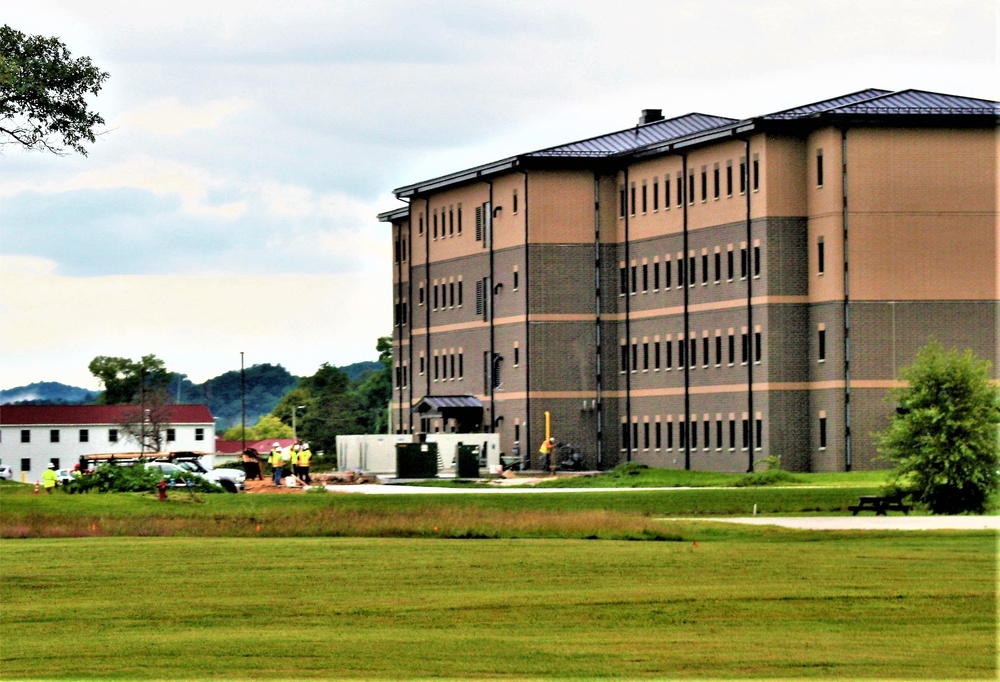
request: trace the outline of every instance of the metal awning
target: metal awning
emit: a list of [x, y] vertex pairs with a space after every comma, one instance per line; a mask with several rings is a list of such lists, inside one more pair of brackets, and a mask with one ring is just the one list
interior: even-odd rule
[[467, 395], [459, 396], [426, 396], [417, 403], [410, 411], [419, 413], [436, 412], [454, 409], [471, 408], [482, 410], [483, 406], [482, 402], [473, 396]]

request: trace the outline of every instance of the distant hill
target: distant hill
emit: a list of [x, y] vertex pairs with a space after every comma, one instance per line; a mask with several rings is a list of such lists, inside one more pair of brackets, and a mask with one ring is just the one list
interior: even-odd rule
[[351, 380], [354, 381], [360, 377], [364, 372], [381, 370], [383, 368], [382, 364], [376, 361], [364, 361], [341, 367], [338, 368], [346, 373]]
[[83, 404], [92, 403], [99, 394], [93, 391], [56, 382], [36, 382], [25, 386], [17, 387], [0, 391], [0, 404]]

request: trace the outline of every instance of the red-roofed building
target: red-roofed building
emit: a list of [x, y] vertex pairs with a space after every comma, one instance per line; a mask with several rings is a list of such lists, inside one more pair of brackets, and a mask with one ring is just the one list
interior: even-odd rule
[[[280, 448], [286, 450], [292, 446], [297, 440], [293, 438], [270, 438], [272, 439], [255, 440], [246, 442], [246, 448], [254, 448], [260, 455], [265, 455], [271, 451], [274, 443], [278, 443]], [[240, 454], [243, 450], [243, 443], [241, 440], [231, 441], [224, 440], [221, 438], [216, 438], [215, 445], [215, 450], [217, 454]]]
[[[52, 461], [57, 468], [73, 466], [82, 454], [137, 452], [142, 448], [137, 440], [125, 433], [120, 426], [128, 420], [128, 412], [135, 409], [134, 405], [1, 405], [0, 410], [0, 462], [12, 467], [16, 479], [36, 480]], [[215, 441], [215, 423], [205, 404], [168, 405], [170, 417], [167, 424], [162, 427], [163, 450], [168, 452], [191, 451], [213, 451]]]

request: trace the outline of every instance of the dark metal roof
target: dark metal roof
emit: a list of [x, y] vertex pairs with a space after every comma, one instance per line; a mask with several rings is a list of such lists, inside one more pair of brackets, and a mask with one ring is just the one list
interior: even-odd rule
[[533, 158], [558, 157], [604, 157], [619, 154], [649, 145], [675, 139], [735, 122], [733, 119], [696, 113], [692, 113], [683, 116], [636, 126], [632, 128], [534, 152], [524, 155]]
[[409, 217], [409, 206], [405, 206], [380, 213], [377, 217], [380, 222], [393, 222]]
[[760, 117], [766, 120], [784, 120], [804, 118], [820, 113], [829, 111], [844, 106], [886, 95], [891, 93], [891, 91], [873, 88], [810, 104], [786, 110], [765, 115]]
[[904, 90], [838, 107], [828, 113], [838, 114], [917, 115], [1000, 115], [1000, 103], [994, 101], [915, 90]]
[[441, 409], [456, 408], [483, 408], [483, 403], [473, 396], [465, 395], [459, 396], [426, 396], [412, 408], [412, 411], [424, 412], [429, 411], [440, 411]]

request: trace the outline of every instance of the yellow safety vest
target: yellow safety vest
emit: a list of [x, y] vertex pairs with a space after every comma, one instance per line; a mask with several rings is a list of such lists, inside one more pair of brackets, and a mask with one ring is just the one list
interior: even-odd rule
[[276, 448], [271, 451], [269, 462], [272, 466], [283, 466], [284, 462], [284, 456], [282, 452], [279, 448]]
[[305, 467], [309, 467], [312, 455], [311, 450], [306, 449], [299, 452], [299, 457], [298, 462], [300, 466]]
[[56, 486], [56, 472], [52, 469], [46, 469], [42, 475], [43, 483], [45, 488], [51, 488]]

